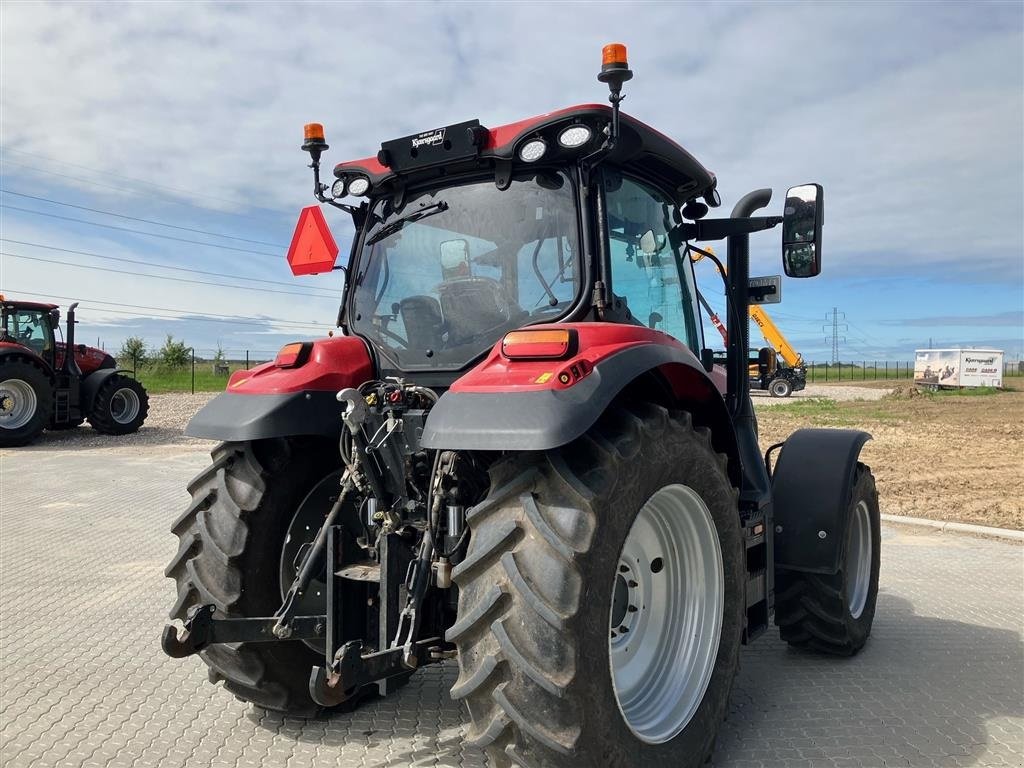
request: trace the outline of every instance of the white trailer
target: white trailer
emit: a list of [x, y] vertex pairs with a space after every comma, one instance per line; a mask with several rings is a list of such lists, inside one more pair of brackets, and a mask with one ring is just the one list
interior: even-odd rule
[[1003, 387], [1003, 351], [990, 349], [957, 349], [936, 349], [916, 350], [915, 357], [914, 379], [916, 384], [930, 388], [951, 387]]

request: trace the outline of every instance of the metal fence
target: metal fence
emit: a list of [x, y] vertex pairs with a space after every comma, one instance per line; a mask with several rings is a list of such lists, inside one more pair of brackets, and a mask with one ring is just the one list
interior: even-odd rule
[[172, 366], [157, 356], [142, 358], [135, 356], [128, 360], [118, 359], [119, 366], [129, 371], [152, 393], [169, 392], [206, 392], [224, 389], [232, 373], [238, 370], [246, 370], [274, 359], [276, 352], [257, 350], [237, 350], [230, 355], [225, 352], [218, 354], [218, 350], [210, 350], [187, 347], [188, 359]]
[[[870, 381], [896, 379], [912, 380], [914, 376], [914, 363], [910, 361], [859, 361], [832, 363], [809, 361], [807, 365], [807, 382]], [[1024, 376], [1024, 361], [1006, 361], [1004, 365], [1003, 378]]]

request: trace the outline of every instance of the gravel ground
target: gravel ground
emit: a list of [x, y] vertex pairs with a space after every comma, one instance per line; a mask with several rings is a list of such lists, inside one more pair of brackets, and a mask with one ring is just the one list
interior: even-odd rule
[[887, 387], [883, 388], [852, 385], [808, 384], [805, 389], [794, 393], [788, 398], [776, 398], [763, 391], [755, 391], [750, 394], [757, 406], [771, 406], [785, 404], [797, 400], [815, 398], [825, 398], [838, 401], [867, 400], [878, 400], [891, 392], [892, 388]]
[[76, 429], [53, 431], [45, 431], [31, 447], [14, 449], [18, 451], [76, 447], [89, 448], [109, 447], [118, 448], [138, 446], [192, 445], [209, 444], [208, 440], [189, 438], [183, 435], [183, 429], [195, 413], [218, 393], [174, 393], [150, 395], [149, 413], [143, 427], [136, 433], [119, 436], [102, 435], [91, 429], [87, 423]]

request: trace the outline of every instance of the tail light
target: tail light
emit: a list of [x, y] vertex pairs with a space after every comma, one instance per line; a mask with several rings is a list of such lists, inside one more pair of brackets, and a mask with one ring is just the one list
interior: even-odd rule
[[281, 348], [274, 361], [274, 365], [279, 368], [296, 368], [305, 364], [308, 360], [313, 346], [312, 342], [298, 342], [288, 344]]
[[575, 352], [577, 341], [575, 331], [568, 329], [527, 329], [509, 332], [502, 340], [502, 352], [505, 357], [511, 359], [564, 359]]

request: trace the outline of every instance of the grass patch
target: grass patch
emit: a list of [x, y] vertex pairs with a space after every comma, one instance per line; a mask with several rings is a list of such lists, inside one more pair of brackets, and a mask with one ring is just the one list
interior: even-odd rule
[[786, 404], [774, 406], [759, 413], [782, 414], [794, 417], [810, 425], [833, 427], [858, 427], [869, 421], [892, 425], [898, 424], [906, 418], [900, 411], [902, 406], [895, 402], [891, 404], [876, 400], [866, 400], [838, 401], [828, 398], [818, 397], [794, 401]]
[[[191, 367], [169, 369], [162, 366], [141, 366], [137, 369], [136, 376], [150, 394], [192, 392], [193, 376]], [[244, 368], [244, 364], [229, 366], [229, 375], [214, 374], [210, 363], [197, 363], [195, 368], [194, 387], [196, 392], [219, 392], [226, 388], [230, 373]]]

